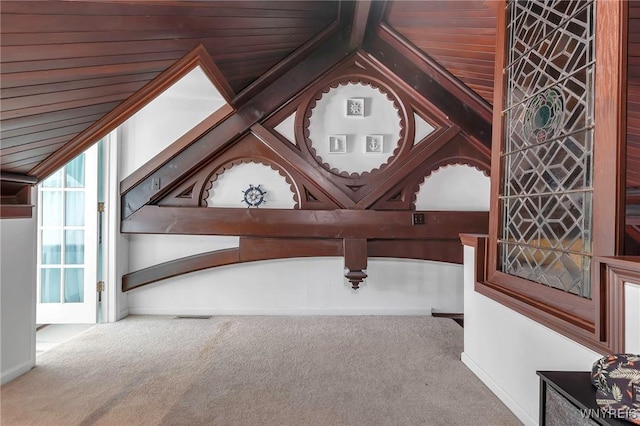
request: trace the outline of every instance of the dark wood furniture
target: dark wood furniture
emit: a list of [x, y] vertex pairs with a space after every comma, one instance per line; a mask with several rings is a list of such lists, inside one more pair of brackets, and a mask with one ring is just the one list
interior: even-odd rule
[[590, 372], [556, 371], [538, 371], [537, 373], [540, 378], [540, 402], [539, 425], [614, 425], [627, 426], [631, 423], [608, 416], [605, 412], [600, 409], [596, 402], [596, 391], [590, 380]]

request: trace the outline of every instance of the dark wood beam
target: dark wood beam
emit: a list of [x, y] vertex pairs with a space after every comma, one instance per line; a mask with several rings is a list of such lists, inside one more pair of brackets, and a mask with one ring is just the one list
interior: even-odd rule
[[34, 176], [12, 173], [4, 172], [0, 172], [0, 181], [1, 181], [30, 184], [36, 184], [38, 179]]
[[234, 264], [239, 262], [239, 248], [227, 249], [204, 253], [174, 260], [123, 275], [122, 280], [122, 291], [125, 292], [144, 285], [188, 273], [219, 266]]
[[492, 117], [492, 109], [489, 104], [432, 61], [428, 60], [425, 55], [419, 52], [387, 26], [382, 23], [375, 35], [367, 38], [364, 45], [365, 50], [378, 61], [392, 71], [397, 83], [416, 91], [443, 112], [467, 134], [478, 139], [487, 147], [491, 147]]
[[[146, 205], [121, 222], [122, 233], [136, 233], [243, 236], [294, 238], [358, 238], [381, 239], [444, 239], [457, 238], [459, 233], [477, 233], [486, 232], [489, 212], [426, 211], [321, 210], [317, 211], [309, 210], [257, 209], [196, 207], [160, 207], [152, 205]], [[424, 225], [412, 225], [416, 214], [424, 216]]]
[[163, 280], [196, 271], [248, 262], [279, 259], [310, 257], [339, 256], [345, 255], [345, 263], [354, 266], [354, 255], [362, 269], [366, 268], [367, 257], [401, 258], [436, 261], [462, 264], [462, 247], [456, 238], [444, 240], [376, 240], [306, 239], [241, 237], [238, 248], [218, 250], [177, 259], [125, 274], [122, 281], [122, 291], [128, 291]]
[[33, 206], [31, 202], [31, 198], [33, 185], [32, 180], [30, 176], [5, 173], [0, 174], [0, 218], [31, 218], [33, 215]]
[[33, 214], [33, 205], [27, 205], [5, 204], [0, 201], [0, 219], [15, 219], [32, 218]]
[[356, 3], [352, 26], [351, 30], [350, 45], [350, 49], [356, 49], [361, 47], [366, 32], [369, 15], [371, 8], [371, 0], [357, 0]]
[[276, 259], [309, 257], [324, 256], [342, 256], [342, 242], [338, 239], [307, 239], [297, 238], [293, 239], [240, 237], [240, 258], [241, 262], [247, 262]]
[[[322, 49], [318, 49], [296, 65], [285, 75], [279, 78], [244, 104], [233, 114], [194, 143], [190, 145], [144, 180], [138, 183], [122, 196], [122, 218], [126, 218], [144, 205], [165, 195], [180, 178], [198, 169], [207, 163], [215, 153], [228, 146], [253, 125], [276, 110], [348, 54], [348, 42], [339, 33], [329, 39]], [[160, 182], [161, 190], [154, 189], [153, 181]]]

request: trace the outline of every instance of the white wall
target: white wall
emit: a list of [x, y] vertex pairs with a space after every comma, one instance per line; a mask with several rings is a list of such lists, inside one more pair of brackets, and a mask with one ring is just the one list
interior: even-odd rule
[[465, 317], [463, 361], [513, 412], [526, 425], [537, 425], [539, 416], [539, 378], [536, 374], [536, 370], [557, 370], [590, 371], [593, 364], [601, 355], [474, 291], [474, 263], [475, 249], [471, 247], [464, 247], [464, 313]]
[[120, 170], [122, 180], [156, 155], [201, 121], [226, 103], [223, 97], [204, 73], [200, 67], [196, 67], [155, 99], [131, 117], [119, 128], [122, 136], [126, 140], [131, 141], [122, 147], [124, 151], [121, 159]]
[[445, 211], [450, 210], [473, 211], [489, 211], [490, 179], [482, 172], [475, 168], [465, 165], [455, 164], [441, 167], [435, 171], [420, 185], [415, 204], [417, 210], [432, 210]]
[[405, 260], [369, 259], [369, 276], [358, 291], [353, 290], [344, 277], [344, 262], [342, 258], [325, 258], [289, 259], [256, 262], [218, 268], [214, 270], [196, 272], [135, 290], [129, 292], [129, 309], [132, 314], [338, 314], [346, 315], [363, 314], [414, 314], [429, 315], [432, 307], [444, 311], [460, 311], [462, 307], [462, 269], [460, 265]]
[[32, 219], [0, 219], [0, 332], [0, 348], [1, 380], [3, 384], [15, 378], [29, 370], [35, 365], [35, 335], [36, 319], [35, 315], [36, 285], [36, 217]]

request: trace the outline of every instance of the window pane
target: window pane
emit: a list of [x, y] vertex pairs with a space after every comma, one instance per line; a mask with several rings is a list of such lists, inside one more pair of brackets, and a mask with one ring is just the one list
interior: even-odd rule
[[65, 298], [65, 303], [82, 303], [84, 298], [84, 269], [80, 268], [70, 268], [65, 270], [65, 286], [64, 290]]
[[62, 209], [62, 191], [43, 191], [42, 196], [42, 226], [62, 226], [62, 221], [61, 213]]
[[42, 230], [42, 243], [41, 264], [61, 264], [61, 247], [62, 243], [61, 238], [61, 231], [57, 229], [52, 230]]
[[80, 191], [69, 191], [65, 193], [65, 226], [84, 226], [84, 192]]
[[41, 186], [47, 188], [60, 188], [62, 185], [62, 170], [59, 170], [42, 182]]
[[65, 264], [84, 264], [84, 230], [65, 230]]
[[43, 268], [41, 271], [41, 303], [60, 303], [60, 292], [61, 270], [58, 268]]
[[85, 183], [84, 177], [85, 175], [85, 155], [81, 154], [65, 166], [65, 185], [68, 187], [84, 187]]

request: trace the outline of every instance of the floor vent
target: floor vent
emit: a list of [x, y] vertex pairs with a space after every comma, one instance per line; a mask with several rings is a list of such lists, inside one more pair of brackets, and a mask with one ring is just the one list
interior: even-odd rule
[[174, 318], [176, 319], [210, 319], [213, 317], [210, 315], [179, 315]]

